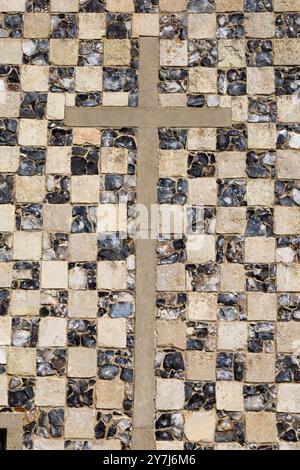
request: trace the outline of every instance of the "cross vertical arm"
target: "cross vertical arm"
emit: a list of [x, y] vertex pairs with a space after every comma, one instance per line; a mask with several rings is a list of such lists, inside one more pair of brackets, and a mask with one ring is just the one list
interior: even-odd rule
[[[133, 450], [155, 450], [154, 416], [155, 412], [154, 400], [155, 394], [154, 362], [155, 354], [155, 316], [156, 294], [156, 243], [148, 231], [148, 237], [136, 240], [136, 307], [135, 330], [135, 371], [133, 429]], [[156, 186], [158, 178], [157, 152], [158, 144], [158, 131], [156, 127], [142, 127], [138, 127], [137, 185], [137, 204], [143, 204], [147, 209], [149, 217], [151, 213], [151, 205], [156, 203]], [[159, 42], [157, 38], [141, 38], [140, 43], [139, 84], [139, 106], [146, 107], [158, 105], [157, 79], [158, 73]]]

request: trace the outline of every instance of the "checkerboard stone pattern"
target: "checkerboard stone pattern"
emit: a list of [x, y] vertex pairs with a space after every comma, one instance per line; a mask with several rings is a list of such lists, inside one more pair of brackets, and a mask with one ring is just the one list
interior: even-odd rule
[[[137, 106], [138, 97], [139, 36], [160, 36], [159, 99], [161, 106], [232, 107], [233, 127], [224, 129], [160, 129], [158, 204], [188, 205], [189, 225], [195, 224], [199, 215], [193, 205], [204, 205], [204, 245], [195, 248], [191, 232], [179, 239], [160, 235], [157, 246], [156, 362], [156, 405], [155, 428], [158, 449], [295, 449], [300, 447], [300, 107], [299, 0], [0, 0], [0, 225], [0, 410], [24, 410], [24, 449], [130, 449], [133, 399], [135, 287], [135, 243], [133, 238], [135, 206], [137, 130], [133, 129], [88, 129], [64, 127], [64, 106]], [[122, 215], [115, 235], [101, 231], [101, 220], [117, 208]], [[120, 236], [129, 227], [128, 237]]]

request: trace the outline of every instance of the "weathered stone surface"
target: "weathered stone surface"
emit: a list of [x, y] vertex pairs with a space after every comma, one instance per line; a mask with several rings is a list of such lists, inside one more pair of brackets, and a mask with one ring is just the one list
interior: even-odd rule
[[260, 412], [247, 412], [246, 415], [246, 432], [247, 438], [249, 442], [273, 442], [277, 440], [276, 417], [274, 413]]

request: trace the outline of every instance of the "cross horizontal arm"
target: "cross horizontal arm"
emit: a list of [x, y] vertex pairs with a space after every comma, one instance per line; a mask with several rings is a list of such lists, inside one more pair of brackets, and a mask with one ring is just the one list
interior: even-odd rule
[[66, 126], [75, 127], [97, 127], [120, 128], [124, 127], [147, 128], [160, 128], [164, 127], [171, 128], [206, 127], [210, 128], [221, 127], [232, 127], [232, 118], [231, 109], [227, 108], [204, 108], [200, 109], [190, 108], [163, 107], [159, 108], [155, 107], [126, 107], [122, 108], [112, 107], [98, 107], [86, 109], [71, 107], [66, 107], [64, 121]]

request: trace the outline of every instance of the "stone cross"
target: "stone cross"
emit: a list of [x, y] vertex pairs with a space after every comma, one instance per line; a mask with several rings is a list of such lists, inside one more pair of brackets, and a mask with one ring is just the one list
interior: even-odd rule
[[[138, 129], [137, 164], [137, 204], [145, 206], [150, 214], [152, 205], [156, 204], [156, 189], [158, 178], [157, 150], [159, 146], [158, 135], [158, 128], [172, 128], [231, 127], [232, 123], [230, 109], [159, 107], [158, 100], [159, 39], [154, 37], [142, 37], [140, 41], [139, 80], [139, 107], [97, 107], [90, 109], [83, 108], [67, 107], [65, 111], [65, 125], [74, 127], [111, 128], [133, 127]], [[133, 429], [133, 449], [155, 450], [154, 421], [154, 396], [155, 390], [154, 367], [155, 335], [156, 273], [156, 242], [150, 237], [136, 240], [136, 307], [135, 330], [135, 371]]]

